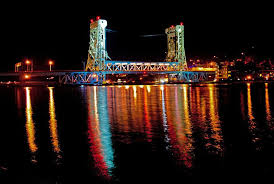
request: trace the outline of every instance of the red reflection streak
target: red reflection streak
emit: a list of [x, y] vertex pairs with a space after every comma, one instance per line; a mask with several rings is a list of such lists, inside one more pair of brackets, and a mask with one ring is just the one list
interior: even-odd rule
[[[166, 100], [166, 103], [167, 109], [166, 107], [168, 129], [168, 134], [170, 139], [170, 143], [173, 151], [178, 158], [176, 159], [182, 160], [184, 164], [187, 168], [191, 168], [192, 166], [192, 158], [191, 154], [192, 148], [192, 141], [191, 137], [192, 133], [191, 131], [189, 115], [188, 106], [187, 86], [184, 86], [183, 107], [183, 109], [180, 108], [183, 106], [179, 106], [178, 101], [179, 100], [175, 101], [175, 104], [169, 103], [171, 102], [170, 100]], [[176, 119], [176, 121], [172, 118], [174, 117], [172, 111], [169, 110], [174, 108], [171, 107], [176, 107], [175, 115]], [[168, 90], [166, 90], [165, 97], [165, 99], [168, 99], [169, 96], [173, 96], [174, 95], [170, 95]], [[179, 113], [184, 113], [184, 118], [181, 117], [183, 116]]]
[[195, 87], [194, 90], [191, 90], [190, 107], [190, 114], [192, 114], [191, 118], [192, 122], [192, 124], [200, 128], [200, 129], [204, 129], [203, 125], [202, 121], [203, 123], [205, 117], [201, 111], [201, 106], [202, 106], [201, 102], [200, 89], [199, 87]]
[[129, 99], [129, 86], [125, 86], [121, 87], [114, 87], [113, 90], [113, 94], [111, 98], [108, 98], [108, 103], [111, 104], [112, 104], [113, 108], [109, 108], [109, 112], [111, 111], [113, 115], [114, 116], [110, 116], [114, 119], [110, 119], [111, 123], [115, 130], [119, 132], [119, 134], [117, 134], [121, 136], [120, 140], [124, 142], [125, 143], [130, 143], [128, 136], [123, 136], [124, 133], [128, 133], [129, 129], [129, 121], [128, 117], [129, 117], [127, 109], [128, 109], [127, 100], [128, 97]]
[[90, 152], [95, 162], [95, 168], [99, 170], [100, 174], [101, 175], [105, 177], [106, 179], [110, 179], [111, 177], [108, 172], [108, 169], [106, 164], [104, 160], [104, 157], [102, 152], [102, 148], [100, 131], [98, 114], [97, 109], [97, 98], [96, 87], [92, 88], [94, 89], [93, 96], [94, 96], [93, 100], [91, 97], [92, 95], [91, 87], [89, 87], [88, 89], [87, 87], [87, 92], [88, 98], [87, 96], [88, 104], [88, 136], [90, 147]]
[[144, 90], [144, 112], [145, 128], [145, 132], [147, 137], [147, 141], [149, 142], [153, 141], [152, 140], [151, 124], [149, 118], [148, 111], [147, 102], [148, 98], [147, 100], [148, 96], [147, 95], [147, 90]]

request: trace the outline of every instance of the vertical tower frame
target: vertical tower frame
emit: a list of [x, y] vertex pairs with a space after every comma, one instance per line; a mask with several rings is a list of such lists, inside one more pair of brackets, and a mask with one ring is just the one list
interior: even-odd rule
[[181, 25], [174, 26], [170, 26], [172, 27], [166, 29], [167, 39], [168, 47], [168, 51], [166, 60], [169, 62], [178, 62], [179, 64], [179, 69], [183, 71], [186, 71], [187, 69], [187, 64], [185, 51], [184, 42], [184, 26], [181, 22]]
[[106, 33], [107, 21], [102, 19], [99, 19], [95, 22], [91, 21], [90, 26], [90, 40], [88, 54], [88, 58], [85, 70], [88, 71], [100, 71], [104, 70], [105, 66], [105, 60], [109, 58], [108, 54], [106, 50]]

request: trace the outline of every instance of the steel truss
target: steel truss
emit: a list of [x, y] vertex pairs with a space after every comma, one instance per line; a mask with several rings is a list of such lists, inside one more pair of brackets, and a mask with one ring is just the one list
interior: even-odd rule
[[208, 74], [210, 73], [206, 72], [180, 72], [177, 77], [178, 80], [186, 82], [199, 82], [204, 81], [208, 79]]
[[72, 73], [67, 73], [61, 77], [59, 83], [64, 84], [65, 84], [78, 85], [76, 84], [83, 85], [102, 84], [104, 80], [105, 76], [102, 72], [70, 72]]
[[61, 76], [59, 81], [61, 84], [76, 85], [94, 85], [99, 84], [97, 85], [103, 84], [103, 81], [105, 81], [106, 75], [111, 74], [145, 74], [143, 73], [157, 75], [163, 74], [167, 74], [174, 77], [175, 76], [179, 81], [184, 82], [199, 82], [207, 80], [209, 72], [195, 72], [175, 71], [158, 71], [160, 70], [154, 71], [149, 71], [135, 70], [137, 71], [131, 70], [132, 71], [116, 70], [118, 71], [114, 71], [94, 72], [73, 72], [67, 73]]
[[148, 72], [153, 71], [151, 72], [158, 71], [180, 71], [180, 69], [178, 65], [178, 63], [169, 63], [165, 62], [151, 63], [133, 62], [118, 62], [110, 61], [112, 62], [106, 61], [105, 70], [106, 71], [146, 71]]

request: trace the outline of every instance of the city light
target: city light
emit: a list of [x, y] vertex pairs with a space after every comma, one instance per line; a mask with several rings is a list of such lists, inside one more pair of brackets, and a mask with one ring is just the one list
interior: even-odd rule
[[27, 74], [23, 77], [26, 79], [30, 79], [30, 75], [27, 75]]
[[26, 61], [25, 63], [28, 65], [31, 64], [31, 61], [27, 60]]
[[245, 78], [248, 80], [251, 80], [252, 78], [253, 77], [249, 75]]
[[52, 65], [55, 63], [51, 60], [49, 61], [50, 71], [52, 71]]
[[29, 71], [29, 65], [32, 65], [32, 62], [30, 60], [26, 60], [25, 63], [27, 66], [27, 71]]

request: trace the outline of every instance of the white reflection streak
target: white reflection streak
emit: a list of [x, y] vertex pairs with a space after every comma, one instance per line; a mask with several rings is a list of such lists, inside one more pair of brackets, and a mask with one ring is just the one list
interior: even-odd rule
[[[165, 105], [164, 86], [161, 86], [160, 89], [161, 89], [162, 103], [162, 112], [163, 124], [165, 136], [165, 142], [168, 143], [170, 142], [170, 138], [168, 136], [168, 129], [167, 118]], [[167, 144], [166, 149], [168, 150], [170, 148], [170, 144]]]

